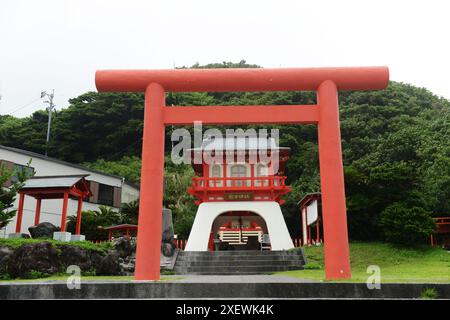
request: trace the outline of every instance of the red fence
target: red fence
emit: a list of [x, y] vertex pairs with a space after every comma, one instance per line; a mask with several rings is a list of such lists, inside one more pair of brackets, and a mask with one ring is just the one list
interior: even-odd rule
[[430, 235], [430, 241], [432, 246], [437, 246], [450, 247], [450, 217], [437, 217], [433, 218], [436, 224], [436, 233]]
[[175, 240], [175, 245], [177, 249], [184, 250], [186, 246], [187, 242], [187, 240], [181, 239], [175, 239], [174, 242]]
[[287, 187], [285, 183], [286, 177], [284, 176], [270, 176], [266, 177], [228, 177], [222, 178], [196, 177], [192, 178], [192, 184], [191, 186], [192, 190], [205, 190], [211, 189], [215, 190], [220, 189], [239, 190], [244, 189], [262, 189], [283, 188]]
[[[176, 249], [177, 248], [181, 250], [184, 250], [186, 246], [187, 242], [187, 240], [181, 239], [176, 239], [175, 242]], [[302, 245], [302, 240], [298, 238], [293, 238], [292, 240], [294, 244], [294, 247], [301, 247]]]
[[[175, 239], [174, 241], [177, 249], [184, 250], [186, 246], [187, 242], [187, 240], [181, 239]], [[302, 247], [302, 240], [298, 238], [294, 238], [292, 239], [294, 246], [295, 247]], [[110, 242], [107, 240], [96, 240], [91, 242], [98, 244], [106, 242]]]

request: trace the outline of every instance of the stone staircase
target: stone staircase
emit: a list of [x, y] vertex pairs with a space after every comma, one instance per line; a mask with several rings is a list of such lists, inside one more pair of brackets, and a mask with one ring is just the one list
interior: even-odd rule
[[263, 274], [282, 271], [303, 269], [305, 263], [305, 259], [302, 251], [298, 250], [286, 251], [232, 251], [196, 252], [192, 252], [180, 251], [177, 258], [173, 271], [177, 274], [217, 275], [240, 275]]

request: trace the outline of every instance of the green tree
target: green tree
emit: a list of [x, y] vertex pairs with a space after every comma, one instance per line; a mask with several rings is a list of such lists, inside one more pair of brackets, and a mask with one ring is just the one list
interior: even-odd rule
[[121, 219], [121, 223], [126, 224], [133, 224], [137, 225], [138, 223], [139, 209], [139, 198], [138, 200], [132, 201], [128, 203], [122, 203], [121, 206], [120, 211]]
[[193, 197], [187, 193], [187, 188], [191, 185], [194, 172], [191, 166], [184, 164], [176, 165], [172, 163], [169, 157], [166, 157], [165, 161], [164, 178], [164, 198], [163, 202], [165, 207], [172, 210], [174, 228], [174, 232], [182, 239], [187, 239], [190, 232], [197, 208], [194, 197]]
[[402, 202], [395, 202], [384, 209], [380, 216], [380, 224], [383, 228], [383, 232], [386, 240], [395, 243], [411, 246], [415, 246], [420, 244], [424, 244], [429, 237], [435, 230], [435, 225], [434, 220], [430, 217], [430, 213], [421, 207], [414, 206], [408, 207]]
[[[81, 233], [85, 235], [87, 240], [94, 241], [102, 241], [108, 239], [108, 232], [103, 228], [119, 224], [122, 222], [120, 213], [115, 210], [109, 207], [104, 206], [100, 206], [98, 210], [91, 210], [82, 212], [81, 226]], [[69, 216], [67, 224], [67, 231], [74, 233], [76, 228], [76, 216]]]
[[[0, 164], [0, 229], [7, 226], [12, 219], [16, 214], [17, 210], [12, 208], [16, 199], [17, 193], [23, 186], [25, 181], [34, 174], [29, 168], [30, 161], [27, 167], [23, 170], [8, 170], [4, 164]], [[5, 185], [9, 182], [11, 183], [7, 188]]]
[[103, 159], [99, 159], [94, 162], [86, 162], [82, 163], [83, 166], [103, 172], [124, 177], [127, 181], [135, 183], [140, 183], [141, 157], [133, 156], [124, 156], [123, 158], [113, 161], [107, 161]]

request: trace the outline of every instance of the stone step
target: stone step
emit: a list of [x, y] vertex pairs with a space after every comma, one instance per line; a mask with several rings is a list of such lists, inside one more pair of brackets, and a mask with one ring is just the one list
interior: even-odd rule
[[271, 257], [253, 256], [248, 257], [248, 256], [221, 257], [189, 257], [183, 256], [185, 257], [178, 257], [177, 262], [187, 261], [188, 262], [207, 262], [211, 261], [216, 263], [220, 263], [226, 261], [238, 262], [242, 262], [253, 263], [253, 261], [283, 261], [287, 260], [304, 261], [302, 256], [275, 256]]
[[177, 261], [176, 266], [190, 266], [194, 267], [199, 266], [246, 266], [250, 265], [261, 266], [269, 266], [298, 265], [302, 265], [304, 264], [303, 260], [301, 258], [297, 259], [271, 260], [252, 260], [250, 264], [249, 261], [219, 261], [221, 262], [204, 260], [202, 261]]
[[243, 255], [247, 256], [260, 255], [272, 256], [283, 255], [302, 255], [301, 251], [297, 250], [276, 251], [264, 250], [266, 251], [252, 250], [230, 250], [228, 251], [180, 251], [178, 256], [204, 256], [208, 257], [213, 256], [234, 256], [239, 255], [239, 256]]
[[180, 260], [181, 261], [234, 261], [245, 260], [249, 261], [256, 260], [277, 260], [303, 258], [301, 255], [291, 256], [286, 255], [282, 256], [249, 256], [241, 255], [239, 256], [231, 256], [227, 257], [221, 256], [214, 256], [210, 257], [202, 256], [181, 256], [176, 258]]
[[220, 275], [261, 274], [292, 270], [298, 270], [303, 269], [304, 259], [302, 251], [297, 250], [293, 251], [226, 251], [204, 252], [180, 252], [177, 258], [174, 268], [175, 273], [182, 274], [200, 274], [211, 275], [216, 274]]
[[176, 266], [174, 269], [175, 272], [181, 274], [256, 274], [278, 272], [282, 271], [295, 270], [299, 270], [303, 269], [303, 265], [286, 265], [284, 266], [241, 266], [235, 267], [231, 266], [227, 267], [221, 266], [217, 266], [181, 267]]
[[179, 254], [181, 256], [185, 256], [208, 257], [222, 257], [245, 256], [250, 256], [248, 257], [257, 256], [268, 256], [266, 257], [275, 256], [293, 256], [302, 255], [302, 252], [296, 251], [238, 251], [216, 251], [208, 252], [210, 251], [205, 252], [185, 251], [180, 251]]

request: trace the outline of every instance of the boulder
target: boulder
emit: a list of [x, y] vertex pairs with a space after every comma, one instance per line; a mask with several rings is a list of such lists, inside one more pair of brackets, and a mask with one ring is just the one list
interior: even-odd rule
[[53, 233], [56, 232], [60, 231], [60, 228], [48, 222], [42, 222], [35, 226], [32, 226], [28, 228], [32, 238], [48, 238], [52, 239], [53, 237]]
[[7, 267], [11, 257], [14, 252], [13, 249], [10, 248], [5, 246], [0, 246], [0, 279], [8, 273]]
[[98, 276], [102, 276], [121, 275], [120, 258], [120, 256], [118, 252], [114, 250], [110, 250], [100, 261], [98, 265], [97, 267], [96, 265], [96, 275]]
[[12, 278], [25, 278], [29, 276], [31, 272], [39, 272], [43, 274], [48, 274], [48, 275], [56, 273], [60, 270], [60, 262], [58, 252], [52, 245], [50, 242], [43, 242], [23, 245], [15, 250], [13, 254], [11, 255], [7, 266], [8, 272]]
[[135, 249], [131, 241], [131, 238], [127, 237], [122, 237], [115, 239], [113, 243], [114, 248], [119, 254], [120, 258], [125, 258], [132, 255]]

